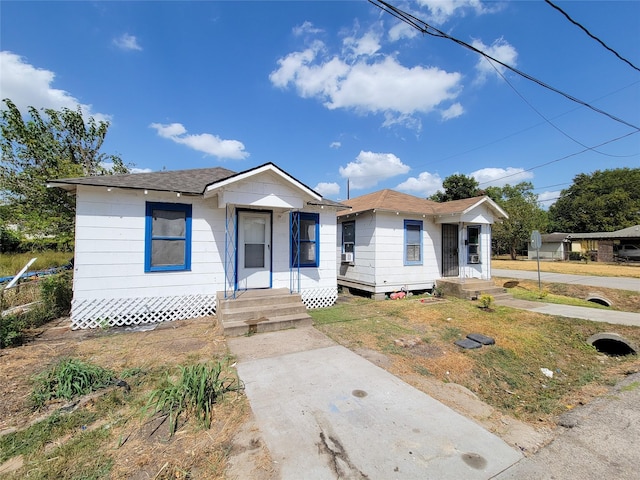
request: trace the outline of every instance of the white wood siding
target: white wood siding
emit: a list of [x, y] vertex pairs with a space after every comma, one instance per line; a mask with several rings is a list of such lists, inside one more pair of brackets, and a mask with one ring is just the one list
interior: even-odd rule
[[[225, 209], [212, 208], [212, 202], [198, 198], [183, 196], [178, 198], [174, 194], [151, 192], [147, 195], [137, 191], [118, 190], [109, 192], [105, 189], [79, 186], [77, 197], [77, 206], [74, 275], [74, 298], [106, 298], [201, 294], [213, 294], [224, 287], [224, 271], [219, 252], [224, 249], [225, 231]], [[145, 235], [145, 208], [148, 201], [187, 204], [192, 204], [192, 238], [191, 271], [181, 272], [144, 272]]]

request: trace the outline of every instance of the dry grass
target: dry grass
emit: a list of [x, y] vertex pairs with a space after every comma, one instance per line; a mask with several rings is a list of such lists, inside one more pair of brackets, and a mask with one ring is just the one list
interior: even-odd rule
[[[77, 411], [88, 412], [97, 418], [80, 431], [68, 432], [44, 451], [38, 451], [26, 457], [24, 467], [2, 478], [24, 478], [26, 471], [41, 471], [41, 478], [188, 478], [219, 479], [226, 478], [229, 457], [239, 450], [250, 448], [261, 461], [260, 471], [244, 470], [243, 477], [264, 479], [271, 478], [270, 459], [266, 449], [250, 431], [246, 446], [239, 446], [235, 436], [252, 418], [248, 402], [244, 395], [230, 394], [214, 406], [213, 423], [210, 429], [200, 428], [196, 422], [182, 422], [175, 436], [169, 436], [168, 423], [161, 415], [150, 419], [143, 414], [143, 408], [151, 390], [157, 387], [166, 372], [175, 370], [175, 366], [228, 359], [227, 345], [214, 318], [160, 324], [154, 331], [125, 333], [122, 329], [69, 332], [67, 323], [51, 324], [41, 330], [35, 341], [22, 347], [2, 350], [0, 366], [0, 431], [7, 429], [21, 430], [60, 407], [61, 403], [51, 403], [44, 412], [33, 412], [27, 398], [31, 388], [29, 379], [64, 357], [71, 357], [109, 368], [122, 375], [127, 372], [126, 380], [131, 388], [130, 394], [118, 389], [107, 390], [103, 395], [87, 402]], [[93, 436], [88, 444], [79, 443], [89, 431]]]
[[[569, 261], [565, 262], [540, 261], [540, 270], [545, 272], [570, 274], [600, 276], [640, 278], [640, 262], [622, 264], [618, 263], [578, 262]], [[538, 266], [538, 262], [534, 260], [516, 260], [492, 259], [492, 268], [499, 269], [507, 269], [533, 271], [537, 271]]]

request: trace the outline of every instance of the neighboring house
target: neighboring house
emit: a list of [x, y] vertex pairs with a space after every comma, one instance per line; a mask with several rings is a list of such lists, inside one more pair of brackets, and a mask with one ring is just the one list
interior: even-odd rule
[[[640, 245], [640, 225], [629, 227], [612, 232], [566, 233], [555, 233], [546, 235], [542, 235], [542, 246], [540, 250], [540, 259], [545, 258], [546, 252], [554, 251], [559, 248], [559, 242], [562, 242], [564, 250], [564, 255], [561, 259], [569, 259], [569, 254], [572, 253], [582, 257], [586, 257], [593, 261], [610, 262], [614, 260], [617, 254], [618, 248], [622, 245]], [[529, 250], [528, 255], [528, 259], [535, 259], [535, 250]]]
[[342, 202], [352, 208], [338, 212], [338, 285], [371, 293], [376, 298], [384, 298], [385, 294], [403, 289], [410, 291], [431, 290], [437, 280], [448, 278], [475, 278], [487, 280], [491, 278], [491, 224], [509, 216], [496, 203], [486, 196], [439, 203], [387, 189]]
[[571, 239], [569, 234], [556, 232], [557, 233], [546, 234], [542, 234], [541, 237], [542, 242], [539, 251], [531, 248], [531, 244], [529, 244], [528, 255], [528, 260], [535, 260], [538, 253], [541, 260], [568, 260], [572, 244]]
[[215, 313], [218, 297], [234, 298], [238, 290], [284, 288], [300, 294], [307, 308], [331, 306], [337, 297], [335, 250], [336, 236], [336, 212], [343, 205], [326, 199], [272, 163], [238, 173], [220, 167], [189, 170], [50, 180], [47, 186], [64, 188], [77, 194], [73, 297], [71, 316], [72, 328], [91, 328], [99, 326], [146, 323], [209, 315]]

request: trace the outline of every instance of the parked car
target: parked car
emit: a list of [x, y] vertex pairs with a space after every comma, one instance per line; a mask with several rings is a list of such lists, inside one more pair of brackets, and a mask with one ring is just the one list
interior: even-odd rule
[[621, 245], [618, 249], [617, 254], [619, 259], [624, 260], [631, 260], [640, 261], [640, 247], [636, 245]]

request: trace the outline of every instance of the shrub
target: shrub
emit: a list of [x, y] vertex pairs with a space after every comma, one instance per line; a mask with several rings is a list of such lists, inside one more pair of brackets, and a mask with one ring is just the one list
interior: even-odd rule
[[492, 295], [486, 294], [482, 294], [478, 299], [480, 304], [482, 308], [489, 309], [492, 305], [494, 301], [494, 297]]
[[64, 399], [69, 400], [76, 396], [87, 394], [112, 384], [115, 378], [114, 373], [109, 370], [77, 359], [69, 358], [60, 361], [50, 369], [37, 376], [34, 381], [35, 385], [31, 395], [32, 400], [36, 407], [41, 407], [50, 399]]
[[212, 365], [206, 364], [199, 364], [188, 366], [179, 366], [180, 374], [178, 382], [174, 383], [167, 378], [165, 387], [152, 391], [147, 404], [147, 409], [153, 408], [150, 414], [162, 413], [169, 416], [170, 433], [172, 436], [176, 432], [179, 418], [181, 414], [192, 415], [196, 417], [204, 427], [209, 428], [212, 421], [213, 405], [224, 397], [224, 393], [241, 391], [244, 387], [237, 375], [232, 375], [227, 371], [223, 371], [222, 363], [218, 362]]
[[41, 298], [45, 309], [49, 312], [50, 317], [48, 320], [69, 314], [71, 307], [71, 302], [73, 294], [72, 285], [72, 272], [68, 271], [62, 273], [44, 278], [41, 283]]

